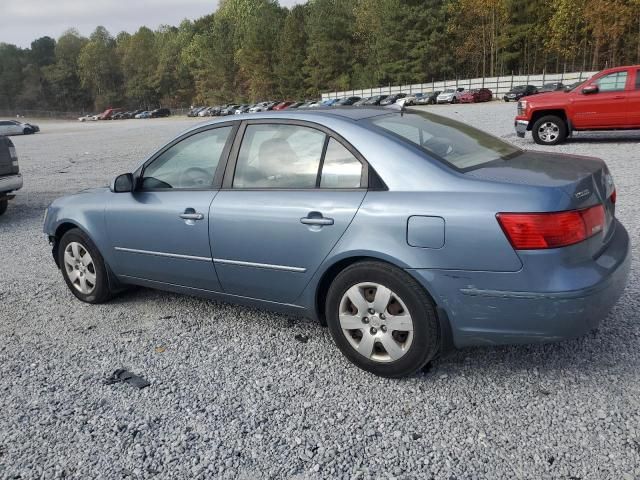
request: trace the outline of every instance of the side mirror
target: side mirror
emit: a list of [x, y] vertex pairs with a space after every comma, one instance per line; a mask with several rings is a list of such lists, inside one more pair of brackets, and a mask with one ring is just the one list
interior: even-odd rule
[[120, 193], [133, 192], [134, 182], [133, 174], [128, 173], [117, 176], [110, 185], [110, 190], [115, 193]]
[[600, 88], [596, 85], [590, 85], [588, 86], [583, 88], [582, 91], [583, 94], [591, 94], [598, 93], [599, 89]]

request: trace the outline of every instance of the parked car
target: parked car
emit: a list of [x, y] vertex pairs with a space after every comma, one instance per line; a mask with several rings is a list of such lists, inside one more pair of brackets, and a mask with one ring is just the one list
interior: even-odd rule
[[194, 117], [198, 116], [199, 112], [205, 109], [207, 107], [194, 107], [190, 109], [190, 110], [187, 114], [188, 117]]
[[360, 98], [362, 97], [355, 96], [351, 96], [353, 97], [346, 97], [340, 100], [333, 105], [335, 106], [351, 106], [355, 103], [362, 99]]
[[398, 377], [417, 371], [451, 343], [457, 347], [552, 341], [581, 335], [596, 327], [624, 291], [631, 263], [629, 235], [615, 216], [615, 185], [603, 160], [541, 152], [527, 152], [461, 122], [420, 111], [387, 111], [363, 108], [255, 114], [260, 123], [219, 119], [197, 126], [171, 141], [132, 172], [116, 176], [110, 187], [93, 189], [55, 200], [48, 208], [43, 227], [66, 285], [79, 300], [93, 304], [105, 302], [125, 285], [137, 285], [266, 308], [325, 321], [337, 346], [352, 363], [381, 376]]
[[252, 105], [247, 104], [243, 104], [241, 105], [240, 105], [235, 109], [233, 113], [236, 114], [238, 114], [247, 113]]
[[147, 119], [151, 118], [151, 112], [149, 111], [144, 111], [135, 115], [134, 119]]
[[380, 105], [382, 101], [386, 100], [389, 96], [385, 94], [382, 95], [377, 95], [372, 97], [367, 101], [366, 105], [369, 106], [376, 106]]
[[306, 109], [310, 108], [314, 105], [318, 103], [316, 100], [308, 100], [310, 101], [305, 101], [303, 104], [298, 107], [298, 109]]
[[170, 116], [171, 115], [171, 111], [167, 108], [158, 108], [150, 112], [151, 118], [165, 118]]
[[122, 111], [122, 109], [120, 108], [107, 108], [105, 111], [98, 115], [98, 120], [111, 120], [114, 114], [115, 114]]
[[0, 120], [0, 135], [8, 136], [17, 135], [27, 135], [36, 133], [40, 131], [40, 128], [36, 125], [15, 120]]
[[364, 97], [366, 98], [362, 98], [354, 103], [353, 106], [358, 107], [360, 107], [366, 105], [368, 101], [370, 101], [372, 97]]
[[522, 85], [511, 88], [503, 97], [503, 100], [506, 102], [519, 100], [523, 97], [533, 95], [538, 93], [537, 87], [530, 85]]
[[98, 119], [98, 114], [88, 114], [78, 118], [78, 121], [82, 122], [91, 121], [97, 121]]
[[294, 101], [283, 101], [273, 107], [272, 110], [277, 111], [283, 110], [289, 107], [293, 102]]
[[288, 109], [297, 109], [301, 107], [304, 103], [305, 102], [295, 102], [290, 105], [289, 105]]
[[432, 91], [434, 92], [430, 92], [426, 93], [416, 101], [416, 104], [420, 105], [435, 104], [437, 101], [437, 96], [440, 95], [441, 91]]
[[542, 145], [555, 145], [561, 143], [574, 131], [597, 130], [640, 129], [640, 65], [635, 66], [611, 68], [600, 72], [571, 91], [557, 91], [536, 95], [519, 101], [515, 121], [516, 133], [523, 138], [527, 131], [531, 131], [534, 141]]
[[452, 88], [446, 89], [442, 92], [436, 97], [436, 103], [440, 104], [445, 103], [455, 104], [459, 102], [460, 97], [464, 91], [464, 88], [460, 87], [458, 88]]
[[487, 102], [492, 100], [493, 96], [492, 91], [484, 87], [479, 89], [467, 90], [462, 93], [459, 98], [460, 103], [470, 103]]
[[250, 108], [249, 111], [251, 113], [255, 113], [268, 110], [271, 102], [259, 102]]
[[235, 111], [235, 109], [239, 107], [241, 105], [235, 104], [230, 104], [220, 110], [220, 116], [224, 116], [233, 115]]
[[399, 100], [403, 99], [408, 95], [405, 93], [399, 93], [397, 94], [389, 95], [378, 103], [379, 105], [384, 106], [390, 105], [395, 103]]
[[407, 96], [405, 99], [405, 104], [406, 106], [410, 106], [417, 105], [420, 99], [424, 98], [425, 94], [420, 92]]
[[561, 82], [555, 82], [551, 83], [548, 83], [543, 85], [538, 91], [539, 93], [555, 91], [561, 91], [565, 89], [565, 85]]
[[19, 171], [18, 159], [15, 147], [10, 138], [0, 135], [0, 215], [3, 215], [7, 210], [9, 200], [13, 198], [13, 193], [23, 187], [23, 178]]
[[584, 83], [584, 81], [576, 81], [569, 85], [566, 85], [565, 88], [566, 91], [570, 91], [574, 89], [580, 85]]

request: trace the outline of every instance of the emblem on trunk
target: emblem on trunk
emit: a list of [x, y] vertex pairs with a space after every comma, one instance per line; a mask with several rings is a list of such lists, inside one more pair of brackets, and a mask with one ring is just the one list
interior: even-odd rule
[[588, 189], [586, 189], [579, 192], [575, 193], [574, 197], [577, 199], [581, 199], [587, 197], [591, 194], [591, 191]]

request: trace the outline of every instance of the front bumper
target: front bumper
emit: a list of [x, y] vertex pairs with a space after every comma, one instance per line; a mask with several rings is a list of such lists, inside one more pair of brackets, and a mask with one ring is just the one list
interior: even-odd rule
[[527, 120], [522, 120], [516, 119], [515, 122], [515, 128], [517, 136], [521, 138], [524, 138], [529, 126], [529, 121]]
[[0, 193], [7, 193], [21, 189], [23, 186], [23, 179], [21, 174], [16, 174], [14, 175], [9, 175], [0, 177]]
[[[551, 250], [546, 260], [540, 256], [541, 251], [532, 255], [520, 272], [474, 272], [414, 269], [408, 271], [429, 290], [439, 307], [445, 310], [449, 319], [455, 347], [484, 345], [519, 344], [550, 342], [581, 336], [596, 328], [619, 299], [626, 285], [631, 263], [630, 243], [628, 234], [623, 226], [616, 220], [616, 232], [607, 247], [597, 259], [575, 264], [569, 262], [561, 264]], [[548, 267], [541, 269], [546, 274], [540, 275], [530, 264], [548, 262]]]

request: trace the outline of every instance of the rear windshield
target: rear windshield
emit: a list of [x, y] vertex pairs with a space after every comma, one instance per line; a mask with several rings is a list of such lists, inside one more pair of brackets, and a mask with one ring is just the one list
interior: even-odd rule
[[374, 126], [389, 132], [403, 140], [420, 148], [436, 158], [460, 170], [470, 169], [497, 160], [505, 160], [520, 152], [518, 148], [466, 124], [430, 113], [411, 110], [403, 114], [395, 114], [373, 117], [368, 121]]

